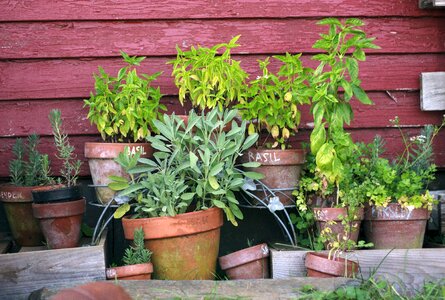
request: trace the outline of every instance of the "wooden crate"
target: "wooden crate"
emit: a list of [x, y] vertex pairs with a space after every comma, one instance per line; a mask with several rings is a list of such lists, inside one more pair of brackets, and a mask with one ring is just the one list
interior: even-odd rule
[[[374, 271], [377, 276], [381, 276], [397, 286], [404, 290], [412, 291], [422, 286], [425, 281], [437, 281], [445, 278], [445, 248], [427, 249], [422, 249], [367, 250], [359, 250], [350, 255], [350, 259], [359, 262], [361, 271], [364, 278], [368, 278]], [[288, 250], [279, 250], [271, 249], [271, 272], [272, 278], [280, 278], [299, 277], [306, 276], [306, 269], [304, 265], [305, 256], [308, 251]]]
[[27, 299], [30, 293], [41, 288], [54, 288], [70, 286], [98, 280], [105, 280], [105, 233], [102, 237], [98, 245], [73, 248], [49, 250], [42, 250], [42, 247], [24, 247], [17, 253], [12, 253], [0, 254], [0, 299]]

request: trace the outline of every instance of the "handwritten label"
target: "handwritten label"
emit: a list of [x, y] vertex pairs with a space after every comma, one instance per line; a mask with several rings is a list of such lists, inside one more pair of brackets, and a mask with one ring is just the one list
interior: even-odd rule
[[271, 153], [254, 153], [249, 151], [248, 154], [248, 158], [251, 163], [252, 161], [264, 163], [271, 162], [279, 162], [280, 160], [279, 156], [278, 158], [275, 152]]
[[20, 192], [9, 192], [4, 191], [0, 192], [0, 197], [1, 199], [10, 200], [21, 199], [22, 197], [22, 193]]
[[414, 208], [403, 208], [399, 206], [390, 206], [383, 208], [373, 206], [372, 209], [372, 216], [375, 218], [387, 218], [403, 220], [405, 219], [409, 219], [412, 213]]
[[141, 155], [145, 155], [147, 154], [145, 150], [144, 146], [138, 145], [140, 146], [135, 146], [128, 148], [128, 150], [127, 154], [130, 155], [135, 155], [136, 153], [140, 153]]

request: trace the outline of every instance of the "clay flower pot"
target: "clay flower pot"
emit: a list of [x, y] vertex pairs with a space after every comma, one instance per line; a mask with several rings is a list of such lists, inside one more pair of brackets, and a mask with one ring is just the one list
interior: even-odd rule
[[417, 209], [411, 209], [403, 208], [399, 203], [391, 203], [386, 207], [369, 206], [365, 208], [364, 229], [366, 240], [373, 243], [375, 249], [389, 249], [396, 248], [401, 249], [422, 248], [426, 226], [430, 215], [428, 209], [421, 208]]
[[81, 225], [86, 206], [85, 198], [78, 200], [63, 202], [36, 204], [36, 203], [32, 204], [33, 213], [35, 218], [39, 219], [41, 228], [46, 240], [48, 247], [52, 249], [68, 248], [77, 247], [79, 243], [81, 231]]
[[[313, 208], [315, 220], [320, 231], [327, 227], [331, 228], [333, 235], [338, 236], [339, 234], [342, 239], [345, 235], [345, 227], [342, 223], [341, 216], [347, 216], [348, 211], [347, 208], [322, 208], [317, 207]], [[357, 242], [360, 230], [360, 226], [364, 216], [364, 209], [360, 207], [357, 211], [357, 216], [356, 221], [351, 222], [350, 226], [352, 227], [350, 233], [349, 231], [349, 236], [346, 236], [347, 239]], [[333, 220], [336, 224], [329, 225], [328, 222]]]
[[151, 250], [153, 254], [151, 259], [154, 266], [153, 278], [157, 279], [178, 280], [189, 280], [198, 279], [202, 280], [214, 278], [219, 248], [220, 232], [220, 228], [223, 223], [223, 217], [222, 210], [218, 208], [210, 208], [210, 209], [181, 214], [174, 217], [166, 217], [135, 219], [124, 217], [122, 222], [124, 233], [126, 239], [133, 239], [135, 229], [142, 227], [144, 231], [145, 241], [146, 248]]
[[335, 277], [354, 277], [358, 270], [358, 265], [356, 262], [339, 257], [329, 259], [327, 254], [324, 253], [308, 252], [306, 256], [305, 263], [307, 270], [307, 276], [310, 277], [328, 278]]
[[106, 271], [106, 275], [107, 279], [114, 280], [114, 279], [123, 280], [147, 280], [151, 279], [151, 275], [153, 272], [153, 263], [144, 263], [142, 264], [126, 265], [126, 266], [107, 268]]
[[76, 200], [81, 199], [81, 194], [79, 186], [72, 186], [68, 187], [61, 185], [57, 185], [38, 187], [32, 190], [32, 196], [33, 202], [38, 204], [45, 203], [51, 203], [69, 201], [74, 199]]
[[224, 270], [230, 279], [256, 279], [269, 278], [269, 250], [267, 244], [265, 243], [254, 246], [220, 257], [219, 262], [222, 270]]
[[[270, 189], [290, 189], [285, 191], [276, 193], [280, 200], [284, 205], [293, 205], [293, 200], [292, 191], [297, 188], [297, 184], [300, 177], [301, 169], [305, 161], [305, 152], [301, 149], [288, 149], [284, 150], [274, 149], [262, 149], [250, 148], [245, 152], [241, 158], [241, 162], [260, 162], [261, 166], [252, 170], [261, 173], [265, 176], [261, 181], [263, 183]], [[264, 198], [264, 191], [258, 191], [254, 194], [261, 199]], [[267, 204], [269, 199], [265, 199]]]
[[37, 187], [23, 187], [10, 184], [0, 185], [0, 199], [3, 203], [6, 215], [13, 238], [18, 245], [23, 246], [39, 246], [43, 245], [43, 235], [37, 219], [33, 217], [32, 204], [32, 190]]
[[123, 177], [129, 179], [128, 175], [120, 165], [116, 162], [114, 160], [120, 153], [124, 151], [125, 147], [129, 147], [129, 151], [133, 154], [141, 150], [141, 157], [147, 158], [151, 156], [153, 151], [149, 143], [101, 143], [87, 142], [85, 145], [85, 156], [88, 160], [91, 174], [94, 185], [97, 185], [96, 192], [98, 199], [102, 204], [106, 204], [112, 200], [116, 192], [108, 188], [107, 185], [111, 182], [109, 178], [110, 175]]

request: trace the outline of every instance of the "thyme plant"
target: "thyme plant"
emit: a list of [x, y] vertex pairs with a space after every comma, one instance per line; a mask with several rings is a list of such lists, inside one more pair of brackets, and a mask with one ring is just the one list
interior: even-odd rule
[[130, 265], [146, 263], [150, 262], [152, 253], [151, 251], [145, 248], [144, 239], [144, 232], [142, 228], [137, 228], [134, 232], [134, 246], [131, 246], [125, 250], [123, 261], [126, 265]]

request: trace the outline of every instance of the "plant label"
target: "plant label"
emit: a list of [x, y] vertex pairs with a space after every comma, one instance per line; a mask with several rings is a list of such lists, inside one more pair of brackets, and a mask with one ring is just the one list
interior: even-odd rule
[[273, 162], [279, 162], [280, 160], [280, 159], [275, 152], [271, 153], [254, 153], [249, 151], [248, 154], [248, 158], [251, 163], [253, 161], [262, 163]]
[[138, 146], [133, 146], [129, 148], [128, 149], [128, 153], [126, 154], [131, 155], [135, 155], [136, 153], [140, 153], [141, 155], [145, 155], [147, 154], [145, 150], [144, 146], [140, 145]]

